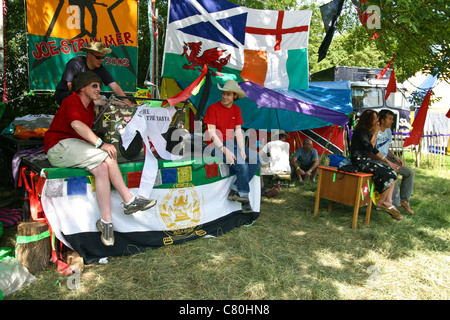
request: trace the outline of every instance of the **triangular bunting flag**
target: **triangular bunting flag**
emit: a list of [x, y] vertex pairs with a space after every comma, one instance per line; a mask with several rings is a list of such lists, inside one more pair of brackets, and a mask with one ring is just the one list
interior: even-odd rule
[[396, 80], [394, 69], [393, 67], [392, 72], [390, 76], [390, 79], [386, 88], [386, 92], [385, 99], [387, 100], [391, 93], [397, 91]]
[[382, 79], [388, 69], [389, 69], [395, 58], [395, 55], [394, 55], [390, 62], [386, 65], [384, 69], [378, 74], [376, 78], [378, 79]]
[[425, 97], [414, 121], [412, 125], [413, 129], [410, 133], [410, 136], [405, 139], [403, 147], [404, 148], [410, 145], [418, 145], [423, 133], [424, 126], [427, 115], [432, 89], [430, 88], [427, 93]]
[[[170, 106], [173, 106], [180, 102], [181, 102], [187, 99], [191, 96], [193, 91], [197, 88], [200, 83], [205, 77], [208, 71], [208, 67], [204, 63], [202, 71], [199, 77], [193, 82], [185, 89], [174, 96], [168, 99], [167, 100]], [[166, 104], [165, 102], [161, 105], [163, 106]]]

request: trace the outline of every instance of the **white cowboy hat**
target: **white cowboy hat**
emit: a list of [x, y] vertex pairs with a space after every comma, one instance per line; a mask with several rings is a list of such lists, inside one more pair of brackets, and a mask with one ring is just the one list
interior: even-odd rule
[[224, 91], [228, 91], [233, 92], [237, 94], [239, 98], [243, 98], [247, 96], [246, 95], [245, 92], [241, 89], [239, 88], [238, 83], [234, 80], [227, 80], [223, 87], [221, 88], [219, 84], [217, 84], [219, 90]]
[[278, 133], [279, 138], [281, 139], [282, 135], [283, 136], [287, 139], [289, 139], [289, 135], [283, 130], [279, 130]]

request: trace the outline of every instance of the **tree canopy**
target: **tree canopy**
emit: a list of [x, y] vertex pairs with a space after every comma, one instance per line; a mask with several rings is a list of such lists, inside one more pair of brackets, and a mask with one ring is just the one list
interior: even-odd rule
[[[449, 67], [450, 16], [449, 7], [449, 2], [445, 0], [431, 0], [427, 1], [419, 0], [370, 0], [366, 5], [376, 5], [380, 10], [380, 28], [375, 30], [378, 36], [373, 42], [379, 51], [384, 53], [389, 60], [395, 54], [396, 73], [401, 80], [405, 80], [420, 71], [423, 73], [432, 74], [440, 73], [440, 77], [449, 83], [450, 78]], [[354, 30], [355, 38], [364, 34], [360, 27]]]

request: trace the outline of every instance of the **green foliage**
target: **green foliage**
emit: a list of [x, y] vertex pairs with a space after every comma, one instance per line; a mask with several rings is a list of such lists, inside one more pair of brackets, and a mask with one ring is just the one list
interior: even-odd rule
[[[419, 71], [432, 74], [441, 73], [441, 78], [448, 82], [450, 78], [450, 72], [448, 66], [449, 60], [450, 19], [449, 2], [445, 0], [418, 1], [414, 0], [370, 0], [368, 5], [375, 5], [380, 8], [381, 20], [381, 28], [374, 31], [380, 36], [374, 41], [378, 49], [385, 55], [388, 61], [395, 54], [396, 77], [402, 82]], [[367, 30], [361, 29], [355, 37], [367, 37]]]
[[[0, 120], [0, 129], [1, 131], [11, 123], [15, 118], [29, 114], [54, 114], [58, 107], [53, 97], [53, 93], [35, 94], [29, 94], [28, 62], [24, 1], [18, 0], [8, 0], [6, 4], [8, 9], [5, 21], [5, 48], [6, 70], [6, 84], [8, 96], [8, 101], [3, 116]], [[0, 90], [0, 95], [3, 96], [3, 85]]]

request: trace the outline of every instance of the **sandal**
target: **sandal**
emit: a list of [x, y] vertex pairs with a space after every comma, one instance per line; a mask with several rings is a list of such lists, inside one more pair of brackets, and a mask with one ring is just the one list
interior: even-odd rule
[[389, 207], [382, 207], [384, 211], [391, 215], [392, 218], [396, 220], [402, 220], [403, 218], [403, 217], [397, 209], [393, 206]]

